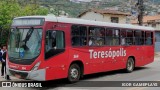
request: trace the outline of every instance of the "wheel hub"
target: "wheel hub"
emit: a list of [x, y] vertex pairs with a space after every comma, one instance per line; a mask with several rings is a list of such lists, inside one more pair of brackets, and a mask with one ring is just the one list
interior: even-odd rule
[[75, 79], [78, 77], [78, 73], [79, 74], [77, 69], [76, 68], [72, 68], [74, 69], [71, 69], [71, 77]]
[[133, 63], [130, 59], [127, 65], [127, 68], [130, 70], [134, 69], [133, 68]]

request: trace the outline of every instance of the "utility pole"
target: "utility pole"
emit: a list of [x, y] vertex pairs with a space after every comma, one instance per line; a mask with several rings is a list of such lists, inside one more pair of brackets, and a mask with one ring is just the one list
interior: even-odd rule
[[58, 15], [57, 16], [61, 15], [60, 14], [60, 12], [61, 8], [59, 7], [64, 7], [64, 4], [55, 4], [56, 6], [56, 10]]
[[138, 16], [138, 22], [141, 27], [143, 24], [143, 15], [144, 11], [143, 0], [138, 0], [137, 4], [139, 13]]

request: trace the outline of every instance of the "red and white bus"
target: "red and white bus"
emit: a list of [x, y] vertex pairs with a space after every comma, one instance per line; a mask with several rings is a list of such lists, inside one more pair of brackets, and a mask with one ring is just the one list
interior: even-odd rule
[[14, 19], [11, 27], [8, 45], [8, 56], [7, 54], [8, 62], [8, 70], [7, 68], [9, 74], [20, 78], [43, 81], [48, 80], [52, 80], [56, 79], [67, 78], [71, 82], [75, 82], [79, 80], [83, 75], [114, 70], [122, 69], [126, 69], [127, 72], [133, 72], [134, 67], [138, 67], [143, 66], [150, 63], [154, 61], [154, 29], [149, 27], [137, 26], [132, 25], [128, 24], [120, 24], [103, 22], [86, 20], [70, 18], [59, 17], [51, 16], [27, 16], [23, 17], [19, 17]]

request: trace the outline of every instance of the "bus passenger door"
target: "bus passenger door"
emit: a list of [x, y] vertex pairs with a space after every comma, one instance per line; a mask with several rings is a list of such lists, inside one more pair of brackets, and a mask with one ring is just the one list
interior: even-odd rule
[[132, 48], [136, 51], [134, 53], [136, 61], [136, 66], [138, 66], [142, 65], [145, 55], [146, 51], [145, 53], [144, 42], [144, 31], [137, 31], [139, 30], [135, 31], [135, 39], [134, 37], [135, 48]]
[[[67, 68], [67, 61], [66, 61], [68, 58], [68, 53], [65, 48], [65, 38], [64, 31], [56, 30], [48, 30], [47, 32], [46, 30], [45, 43], [45, 66], [49, 67], [46, 72], [46, 73], [50, 75], [47, 76], [47, 79], [58, 78], [62, 78], [66, 77], [68, 73], [66, 72], [69, 71], [65, 68]], [[57, 72], [59, 73], [56, 73]]]

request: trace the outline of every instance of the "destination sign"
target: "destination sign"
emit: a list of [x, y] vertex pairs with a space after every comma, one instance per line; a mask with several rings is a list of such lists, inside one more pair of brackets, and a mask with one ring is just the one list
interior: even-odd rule
[[43, 25], [45, 20], [42, 18], [21, 18], [17, 19], [14, 19], [12, 25], [13, 26], [30, 26]]

